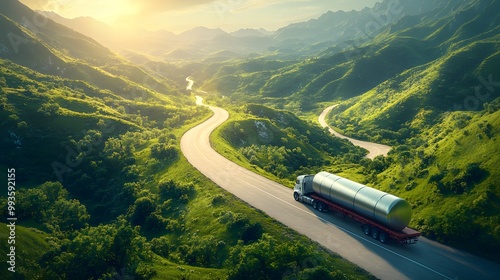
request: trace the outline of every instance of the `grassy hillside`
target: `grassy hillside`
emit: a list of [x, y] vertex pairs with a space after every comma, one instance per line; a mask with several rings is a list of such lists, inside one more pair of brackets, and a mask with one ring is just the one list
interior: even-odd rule
[[[237, 67], [233, 73], [220, 71], [204, 83], [206, 88], [226, 94], [235, 102], [254, 102], [278, 108], [286, 108], [302, 116], [318, 111], [319, 101], [337, 102], [341, 103], [329, 117], [331, 126], [352, 137], [389, 144], [394, 147], [387, 158], [365, 159], [355, 161], [347, 168], [337, 166], [338, 162], [322, 163], [318, 168], [346, 175], [350, 178], [401, 196], [411, 202], [415, 215], [411, 225], [434, 239], [498, 261], [497, 251], [500, 244], [498, 229], [499, 200], [497, 183], [499, 179], [497, 150], [499, 145], [497, 137], [499, 100], [500, 31], [499, 0], [450, 2], [421, 16], [408, 16], [391, 25], [375, 38], [369, 38], [356, 48], [344, 50], [336, 46], [309, 59], [286, 65], [278, 69], [247, 70]], [[245, 116], [251, 121], [240, 121], [238, 116], [220, 132], [222, 137], [231, 133], [236, 139], [227, 141], [245, 157], [242, 162], [254, 156], [253, 162], [265, 167], [268, 162], [263, 156], [243, 144], [258, 141], [236, 132], [240, 129], [257, 133], [254, 122], [258, 119]], [[264, 123], [274, 129], [273, 122]], [[277, 148], [285, 143], [273, 143]], [[293, 170], [293, 163], [285, 166]], [[230, 150], [229, 145], [220, 149]], [[296, 146], [301, 144], [288, 140]]]
[[346, 140], [331, 137], [327, 132], [312, 123], [301, 120], [290, 112], [272, 109], [261, 105], [251, 104], [235, 109], [231, 115], [231, 120], [220, 126], [212, 136], [211, 142], [215, 149], [228, 158], [248, 168], [265, 174], [269, 177], [290, 186], [297, 176], [303, 174], [312, 174], [320, 171], [324, 165], [335, 165], [340, 169], [344, 168], [348, 169], [353, 163], [357, 162], [366, 154], [365, 150], [354, 146]]
[[388, 192], [393, 193], [408, 200], [413, 206], [414, 216], [410, 226], [419, 229], [426, 236], [447, 244], [499, 261], [497, 252], [500, 246], [499, 216], [500, 206], [500, 190], [497, 186], [500, 176], [497, 168], [500, 163], [500, 158], [496, 156], [499, 151], [500, 98], [487, 105], [485, 110], [477, 112], [456, 112], [445, 114], [437, 124], [419, 134], [408, 137], [403, 145], [397, 145], [387, 158], [378, 158], [372, 162], [367, 161], [363, 163], [368, 173], [369, 184]]
[[[498, 230], [499, 203], [497, 183], [500, 175], [496, 167], [500, 160], [496, 153], [499, 141], [496, 136], [498, 125], [499, 94], [497, 81], [500, 73], [495, 65], [499, 65], [500, 41], [498, 25], [499, 17], [490, 10], [499, 6], [498, 1], [483, 1], [476, 3], [471, 1], [470, 5], [440, 20], [422, 22], [414, 27], [403, 29], [393, 34], [385, 34], [389, 39], [395, 36], [412, 36], [427, 44], [437, 44], [443, 52], [437, 59], [404, 71], [380, 84], [358, 97], [345, 101], [331, 113], [330, 124], [346, 134], [358, 138], [387, 143], [395, 146], [391, 154], [385, 159], [376, 159], [376, 163], [362, 162], [372, 176], [369, 183], [408, 199], [414, 207], [415, 217], [411, 225], [430, 237], [440, 241], [500, 261], [495, 253], [500, 245]], [[483, 9], [484, 13], [476, 12]]]
[[[307, 279], [373, 279], [370, 275], [238, 200], [213, 184], [190, 166], [180, 152], [180, 139], [183, 133], [210, 115], [208, 109], [194, 106], [194, 101], [189, 94], [179, 89], [159, 72], [129, 64], [90, 39], [47, 20], [31, 29], [21, 22], [37, 15], [17, 1], [7, 0], [5, 9], [1, 10], [0, 53], [0, 127], [5, 135], [0, 141], [0, 165], [3, 175], [8, 168], [15, 168], [15, 196], [17, 271], [14, 277], [21, 279], [258, 279], [294, 278]], [[0, 214], [7, 217], [8, 203], [4, 193], [0, 198]], [[12, 44], [8, 34], [15, 34], [20, 44]], [[2, 224], [2, 241], [7, 235], [6, 226]], [[304, 260], [310, 261], [314, 265], [304, 264]], [[6, 272], [6, 261], [1, 266]]]
[[[495, 44], [498, 40], [498, 16], [494, 12], [498, 7], [498, 1], [453, 1], [445, 5], [440, 5], [419, 16], [408, 16], [389, 26], [376, 37], [366, 36], [357, 41], [346, 41], [303, 61], [285, 64], [278, 69], [261, 66], [260, 70], [250, 70], [240, 66], [230, 72], [222, 71], [211, 71], [212, 75], [208, 77], [204, 84], [205, 89], [220, 92], [233, 97], [237, 100], [244, 100], [283, 107], [295, 112], [308, 111], [315, 108], [315, 102], [342, 100], [361, 95], [389, 79], [394, 79], [407, 71], [420, 67], [426, 67], [437, 60], [443, 60], [459, 51], [481, 42]], [[495, 51], [483, 49], [475, 62], [495, 53]], [[218, 65], [219, 70], [229, 68], [233, 65], [238, 66], [238, 62], [230, 61]], [[452, 68], [447, 69], [457, 77], [463, 73], [454, 73]]]
[[107, 89], [119, 95], [129, 99], [136, 99], [140, 98], [145, 101], [151, 99], [167, 99], [167, 95], [176, 102], [175, 96], [180, 94], [178, 90], [169, 83], [170, 81], [150, 71], [147, 71], [127, 62], [109, 50], [100, 45], [95, 41], [68, 28], [58, 24], [30, 10], [16, 0], [7, 0], [6, 6], [0, 13], [0, 22], [6, 35], [0, 38], [0, 57], [29, 68], [41, 73], [76, 80], [82, 80], [93, 86], [103, 89]]
[[[185, 279], [252, 279], [265, 275], [271, 279], [285, 275], [310, 279], [317, 275], [358, 279], [371, 277], [345, 261], [324, 251], [304, 238], [227, 194], [194, 170], [179, 153], [179, 138], [185, 130], [207, 116], [207, 110], [186, 107], [170, 112], [168, 105], [156, 110], [167, 115], [168, 122], [155, 122], [146, 117], [154, 117], [156, 111], [148, 111], [150, 105], [135, 101], [128, 105], [141, 112], [131, 117], [124, 111], [86, 94], [52, 84], [51, 79], [66, 83], [76, 82], [35, 73], [27, 69], [3, 60], [2, 71], [9, 75], [2, 86], [2, 128], [9, 133], [2, 143], [2, 167], [16, 167], [18, 235], [19, 239], [32, 235], [40, 245], [26, 260], [18, 263], [20, 277], [30, 278], [71, 279], [134, 277], [141, 279]], [[246, 263], [246, 255], [254, 255], [269, 261], [265, 263]], [[21, 256], [31, 249], [32, 243], [20, 242], [17, 246]], [[128, 104], [123, 99], [105, 91], [107, 99]], [[301, 266], [305, 257], [317, 264], [314, 268]], [[35, 233], [25, 233], [24, 226], [39, 228]], [[262, 250], [268, 246], [276, 247], [276, 252]], [[5, 199], [2, 199], [2, 212], [7, 209]], [[27, 75], [40, 77], [34, 81]]]
[[[42, 268], [37, 261], [39, 259], [43, 256], [45, 252], [49, 250], [50, 244], [48, 241], [49, 235], [42, 231], [32, 228], [17, 225], [15, 229], [15, 243], [9, 244], [7, 241], [10, 234], [10, 230], [6, 223], [0, 223], [0, 238], [3, 242], [2, 249], [2, 253], [8, 254], [12, 254], [10, 249], [11, 245], [15, 247], [15, 269], [17, 274], [24, 275], [41, 275]], [[0, 268], [3, 272], [3, 275], [7, 275], [9, 267], [12, 267], [6, 261], [2, 261]]]
[[[141, 131], [148, 129], [176, 128], [193, 118], [198, 118], [201, 111], [188, 107], [173, 107], [168, 100], [158, 99], [154, 102], [133, 101], [122, 97], [110, 91], [97, 88], [84, 82], [58, 78], [38, 73], [5, 60], [0, 60], [2, 95], [2, 126], [4, 130], [10, 132], [8, 136], [2, 139], [2, 154], [4, 159], [11, 164], [24, 164], [29, 176], [38, 173], [52, 174], [52, 161], [65, 162], [68, 146], [77, 151], [84, 150], [76, 145], [91, 131], [99, 131], [104, 140], [126, 132]], [[53, 176], [43, 177], [48, 180], [58, 179]]]

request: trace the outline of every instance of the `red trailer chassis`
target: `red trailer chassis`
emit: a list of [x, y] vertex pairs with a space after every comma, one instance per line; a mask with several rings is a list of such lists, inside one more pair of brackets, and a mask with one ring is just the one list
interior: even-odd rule
[[362, 231], [367, 235], [373, 236], [372, 238], [380, 240], [380, 242], [385, 243], [389, 240], [389, 238], [402, 245], [412, 244], [416, 244], [421, 233], [406, 226], [402, 231], [395, 231], [373, 220], [367, 218], [353, 211], [327, 200], [316, 194], [310, 194], [309, 196], [314, 199], [312, 204], [314, 209], [322, 212], [327, 210], [341, 214], [361, 223]]

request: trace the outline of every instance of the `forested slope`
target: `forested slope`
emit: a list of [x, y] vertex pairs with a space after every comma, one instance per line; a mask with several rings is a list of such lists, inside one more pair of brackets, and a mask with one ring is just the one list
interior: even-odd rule
[[[329, 123], [339, 131], [351, 137], [389, 144], [394, 147], [387, 158], [360, 159], [357, 165], [348, 166], [336, 163], [324, 164], [323, 168], [401, 196], [411, 202], [415, 213], [411, 226], [422, 231], [424, 235], [499, 261], [496, 252], [500, 246], [499, 209], [498, 166], [500, 159], [496, 152], [499, 146], [497, 133], [498, 127], [500, 66], [500, 17], [498, 13], [500, 2], [493, 0], [471, 0], [467, 1], [451, 1], [419, 15], [409, 15], [390, 25], [375, 37], [344, 50], [334, 45], [328, 50], [308, 59], [295, 62], [276, 69], [263, 64], [261, 70], [251, 70], [241, 67], [249, 61], [233, 63], [235, 69], [231, 72], [220, 71], [205, 83], [206, 88], [226, 94], [235, 101], [255, 102], [278, 108], [284, 108], [308, 117], [324, 108], [325, 102], [341, 104], [330, 114]], [[281, 63], [278, 59], [274, 65]]]
[[[16, 260], [15, 277], [22, 279], [228, 279], [272, 279], [284, 277], [307, 279], [321, 278], [370, 279], [370, 275], [323, 249], [226, 193], [193, 169], [180, 153], [179, 140], [184, 131], [210, 116], [208, 109], [195, 106], [192, 95], [172, 82], [171, 77], [130, 63], [92, 40], [35, 13], [15, 0], [5, 0], [0, 11], [0, 128], [5, 133], [0, 140], [0, 173], [6, 178], [8, 169], [15, 173]], [[0, 199], [0, 213], [6, 218], [9, 210], [5, 192]], [[307, 267], [301, 265], [303, 258], [312, 259], [317, 266]], [[10, 264], [2, 260], [0, 267], [4, 276]], [[247, 256], [254, 256], [263, 262], [246, 262]], [[1, 237], [11, 234], [3, 223]], [[6, 241], [2, 247], [10, 250]]]

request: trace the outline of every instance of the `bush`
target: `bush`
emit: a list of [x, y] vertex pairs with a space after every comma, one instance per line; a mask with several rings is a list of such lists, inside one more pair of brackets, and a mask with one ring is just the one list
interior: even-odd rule
[[204, 236], [193, 235], [189, 240], [187, 244], [180, 246], [178, 249], [183, 261], [190, 265], [205, 267], [221, 267], [223, 263], [227, 256], [226, 247], [226, 243], [223, 241], [215, 237], [210, 235]]
[[90, 216], [87, 212], [86, 207], [77, 200], [73, 199], [68, 199], [69, 194], [59, 182], [47, 182], [38, 187], [26, 190], [22, 190], [17, 193], [19, 203], [17, 209], [19, 209], [19, 216], [28, 219], [32, 219], [39, 222], [45, 223], [50, 230], [57, 231], [67, 232], [81, 229], [87, 226]]
[[159, 186], [158, 185], [160, 197], [163, 201], [164, 200], [172, 199], [183, 203], [187, 203], [189, 199], [194, 193], [195, 189], [193, 184], [183, 184], [176, 182], [172, 180], [161, 182]]
[[38, 110], [39, 113], [41, 113], [46, 116], [52, 116], [57, 114], [60, 110], [61, 109], [59, 104], [55, 103], [44, 103]]
[[318, 262], [314, 257], [312, 250], [304, 246], [299, 241], [292, 244], [279, 244], [274, 238], [265, 233], [260, 240], [249, 245], [244, 246], [240, 243], [232, 249], [226, 264], [229, 269], [229, 279], [281, 279], [292, 272], [304, 270], [309, 267], [301, 267], [305, 260], [311, 260], [312, 265]]
[[484, 180], [488, 176], [488, 172], [480, 167], [480, 163], [471, 163], [463, 170], [457, 169], [453, 169], [447, 173], [455, 174], [454, 178], [450, 181], [445, 183], [439, 184], [438, 185], [439, 190], [443, 193], [463, 194], [473, 188], [477, 184]]
[[176, 146], [163, 143], [156, 143], [158, 144], [153, 144], [151, 147], [151, 155], [155, 158], [159, 159], [160, 160], [173, 160], [177, 158], [178, 158], [179, 152]]
[[142, 197], [138, 199], [137, 199], [133, 207], [132, 213], [131, 216], [131, 223], [134, 225], [144, 225], [144, 224], [146, 220], [156, 209], [156, 207], [154, 203], [150, 198], [146, 197]]
[[427, 220], [427, 227], [424, 234], [434, 237], [439, 241], [451, 245], [456, 245], [460, 244], [465, 240], [469, 240], [474, 239], [477, 235], [479, 228], [475, 221], [476, 219], [475, 215], [470, 214], [472, 211], [469, 206], [460, 205], [452, 211], [448, 211], [441, 215], [432, 215]]
[[165, 236], [160, 236], [162, 237], [152, 239], [151, 244], [152, 251], [157, 254], [163, 257], [167, 258], [169, 255], [172, 249], [167, 237]]
[[42, 265], [46, 269], [41, 279], [110, 279], [119, 272], [127, 275], [138, 276], [143, 274], [141, 267], [151, 260], [151, 251], [149, 246], [144, 237], [140, 236], [138, 228], [133, 228], [124, 221], [120, 220], [113, 224], [105, 225], [101, 225], [97, 227], [88, 227], [78, 232], [70, 239], [65, 239], [60, 241], [60, 246], [54, 246], [44, 255], [41, 261]]

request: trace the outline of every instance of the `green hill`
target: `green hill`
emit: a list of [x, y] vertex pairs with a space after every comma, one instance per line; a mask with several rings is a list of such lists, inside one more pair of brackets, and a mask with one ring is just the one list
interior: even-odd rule
[[[494, 12], [498, 7], [497, 1], [452, 1], [445, 5], [441, 5], [419, 16], [408, 16], [389, 26], [376, 37], [363, 38], [362, 44], [356, 41], [349, 41], [333, 46], [311, 58], [275, 69], [262, 65], [260, 70], [251, 70], [240, 67], [231, 72], [220, 71], [238, 63], [230, 62], [219, 66], [219, 71], [211, 71], [212, 76], [205, 81], [204, 88], [232, 94], [238, 99], [244, 99], [259, 103], [264, 102], [278, 104], [292, 110], [296, 108], [295, 103], [299, 103], [301, 111], [314, 108], [314, 103], [333, 100], [343, 100], [361, 95], [387, 80], [394, 78], [405, 72], [442, 59], [474, 43], [487, 42], [494, 44], [498, 39], [498, 15]], [[496, 52], [490, 49], [480, 51], [483, 59]]]
[[[349, 136], [388, 144], [394, 147], [387, 158], [379, 157], [373, 160], [361, 159], [351, 169], [339, 168], [334, 164], [323, 164], [322, 169], [348, 173], [350, 177], [408, 199], [412, 203], [416, 217], [411, 225], [430, 237], [447, 244], [462, 248], [498, 261], [497, 251], [500, 245], [498, 226], [499, 200], [497, 183], [500, 175], [497, 169], [499, 158], [496, 154], [499, 144], [496, 134], [498, 124], [500, 64], [500, 18], [497, 12], [500, 8], [500, 2], [493, 0], [472, 0], [468, 1], [450, 1], [418, 16], [409, 15], [390, 25], [375, 37], [357, 42], [345, 42], [350, 48], [334, 45], [329, 49], [303, 61], [293, 61], [275, 69], [263, 65], [260, 70], [240, 68], [241, 62], [228, 62], [233, 68], [226, 65], [214, 65], [213, 76], [205, 82], [204, 88], [222, 93], [236, 102], [253, 102], [277, 108], [286, 108], [300, 115], [308, 116], [319, 111], [326, 102], [342, 103], [330, 115], [329, 124]], [[246, 149], [239, 147], [240, 152], [245, 155]], [[247, 122], [248, 130], [253, 125]], [[234, 71], [221, 71], [226, 68]]]
[[[324, 130], [311, 123], [304, 121], [287, 111], [275, 110], [261, 105], [251, 104], [237, 109], [238, 113], [233, 114], [232, 120], [225, 123], [217, 129], [213, 136], [212, 142], [216, 149], [227, 157], [251, 169], [263, 170], [275, 179], [280, 180], [287, 185], [291, 185], [290, 179], [302, 174], [311, 174], [320, 171], [322, 167], [326, 165], [349, 166], [361, 159], [367, 153], [363, 149], [355, 147], [348, 141], [332, 137]], [[244, 158], [240, 158], [239, 154], [243, 154]], [[236, 153], [227, 152], [236, 150]]]
[[[6, 178], [6, 169], [15, 168], [15, 195], [17, 271], [14, 277], [20, 279], [112, 279], [119, 278], [160, 279], [241, 279], [242, 275], [254, 279], [265, 276], [272, 280], [285, 274], [303, 279], [312, 279], [319, 274], [331, 279], [340, 277], [348, 279], [373, 279], [367, 273], [321, 248], [316, 244], [229, 195], [192, 168], [180, 152], [180, 138], [185, 131], [210, 116], [209, 109], [195, 106], [192, 96], [170, 81], [179, 79], [180, 73], [164, 78], [168, 73], [143, 68], [125, 61], [91, 39], [37, 15], [16, 0], [5, 0], [0, 13], [0, 128], [5, 133], [0, 142], [0, 173]], [[8, 201], [4, 193], [0, 198], [0, 215], [7, 217]], [[313, 259], [318, 266], [311, 268], [300, 266], [304, 258]], [[257, 256], [263, 262], [245, 263], [247, 255]], [[2, 241], [9, 233], [2, 223]], [[169, 72], [176, 72], [176, 67], [168, 64]], [[2, 270], [7, 271], [7, 263], [3, 261]], [[276, 251], [263, 250], [271, 245]]]
[[406, 198], [412, 203], [416, 216], [411, 225], [430, 237], [496, 260], [496, 252], [500, 245], [498, 230], [499, 194], [496, 184], [500, 175], [497, 168], [500, 159], [496, 154], [499, 142], [496, 136], [498, 125], [499, 94], [497, 81], [500, 74], [498, 68], [500, 55], [499, 18], [492, 10], [498, 9], [499, 1], [472, 1], [469, 5], [440, 20], [425, 21], [415, 26], [387, 35], [387, 39], [404, 36], [412, 36], [425, 44], [432, 44], [441, 50], [442, 55], [427, 63], [408, 69], [385, 81], [360, 96], [346, 101], [332, 113], [330, 123], [347, 134], [359, 138], [388, 143], [395, 146], [388, 158], [382, 159], [379, 168], [370, 168], [369, 163], [363, 163], [375, 176], [369, 183]]
[[178, 91], [165, 79], [154, 73], [147, 71], [125, 61], [92, 39], [54, 22], [41, 14], [37, 14], [15, 0], [6, 0], [5, 6], [0, 13], [0, 22], [5, 33], [0, 39], [0, 57], [29, 68], [41, 73], [76, 80], [82, 80], [96, 87], [110, 90], [124, 97], [131, 99], [141, 98], [144, 100], [161, 98], [166, 100], [166, 96], [159, 96], [158, 93], [167, 94], [171, 96], [179, 95]]
[[[7, 243], [7, 241], [10, 236], [10, 229], [6, 223], [0, 223], [0, 239], [6, 242], [2, 246], [2, 252], [7, 252], [4, 254], [12, 254], [10, 248], [11, 247], [15, 247], [14, 254], [15, 252], [15, 272], [21, 275], [41, 274], [42, 268], [37, 261], [50, 248], [50, 244], [46, 239], [49, 235], [41, 231], [34, 228], [29, 228], [17, 225], [15, 229], [15, 243]], [[7, 273], [12, 273], [7, 269], [12, 266], [6, 261], [3, 261], [0, 266], [3, 272], [3, 275], [7, 275]]]
[[500, 190], [497, 186], [500, 176], [497, 168], [500, 163], [500, 158], [496, 156], [499, 151], [500, 98], [486, 105], [486, 109], [478, 112], [456, 112], [444, 114], [438, 123], [418, 134], [414, 134], [406, 139], [403, 145], [397, 145], [387, 158], [378, 160], [379, 168], [371, 168], [367, 161], [366, 165], [376, 176], [372, 176], [371, 184], [381, 189], [398, 195], [408, 200], [412, 205], [415, 213], [411, 226], [422, 231], [425, 236], [499, 261], [497, 252], [500, 245], [499, 217], [500, 205]]

